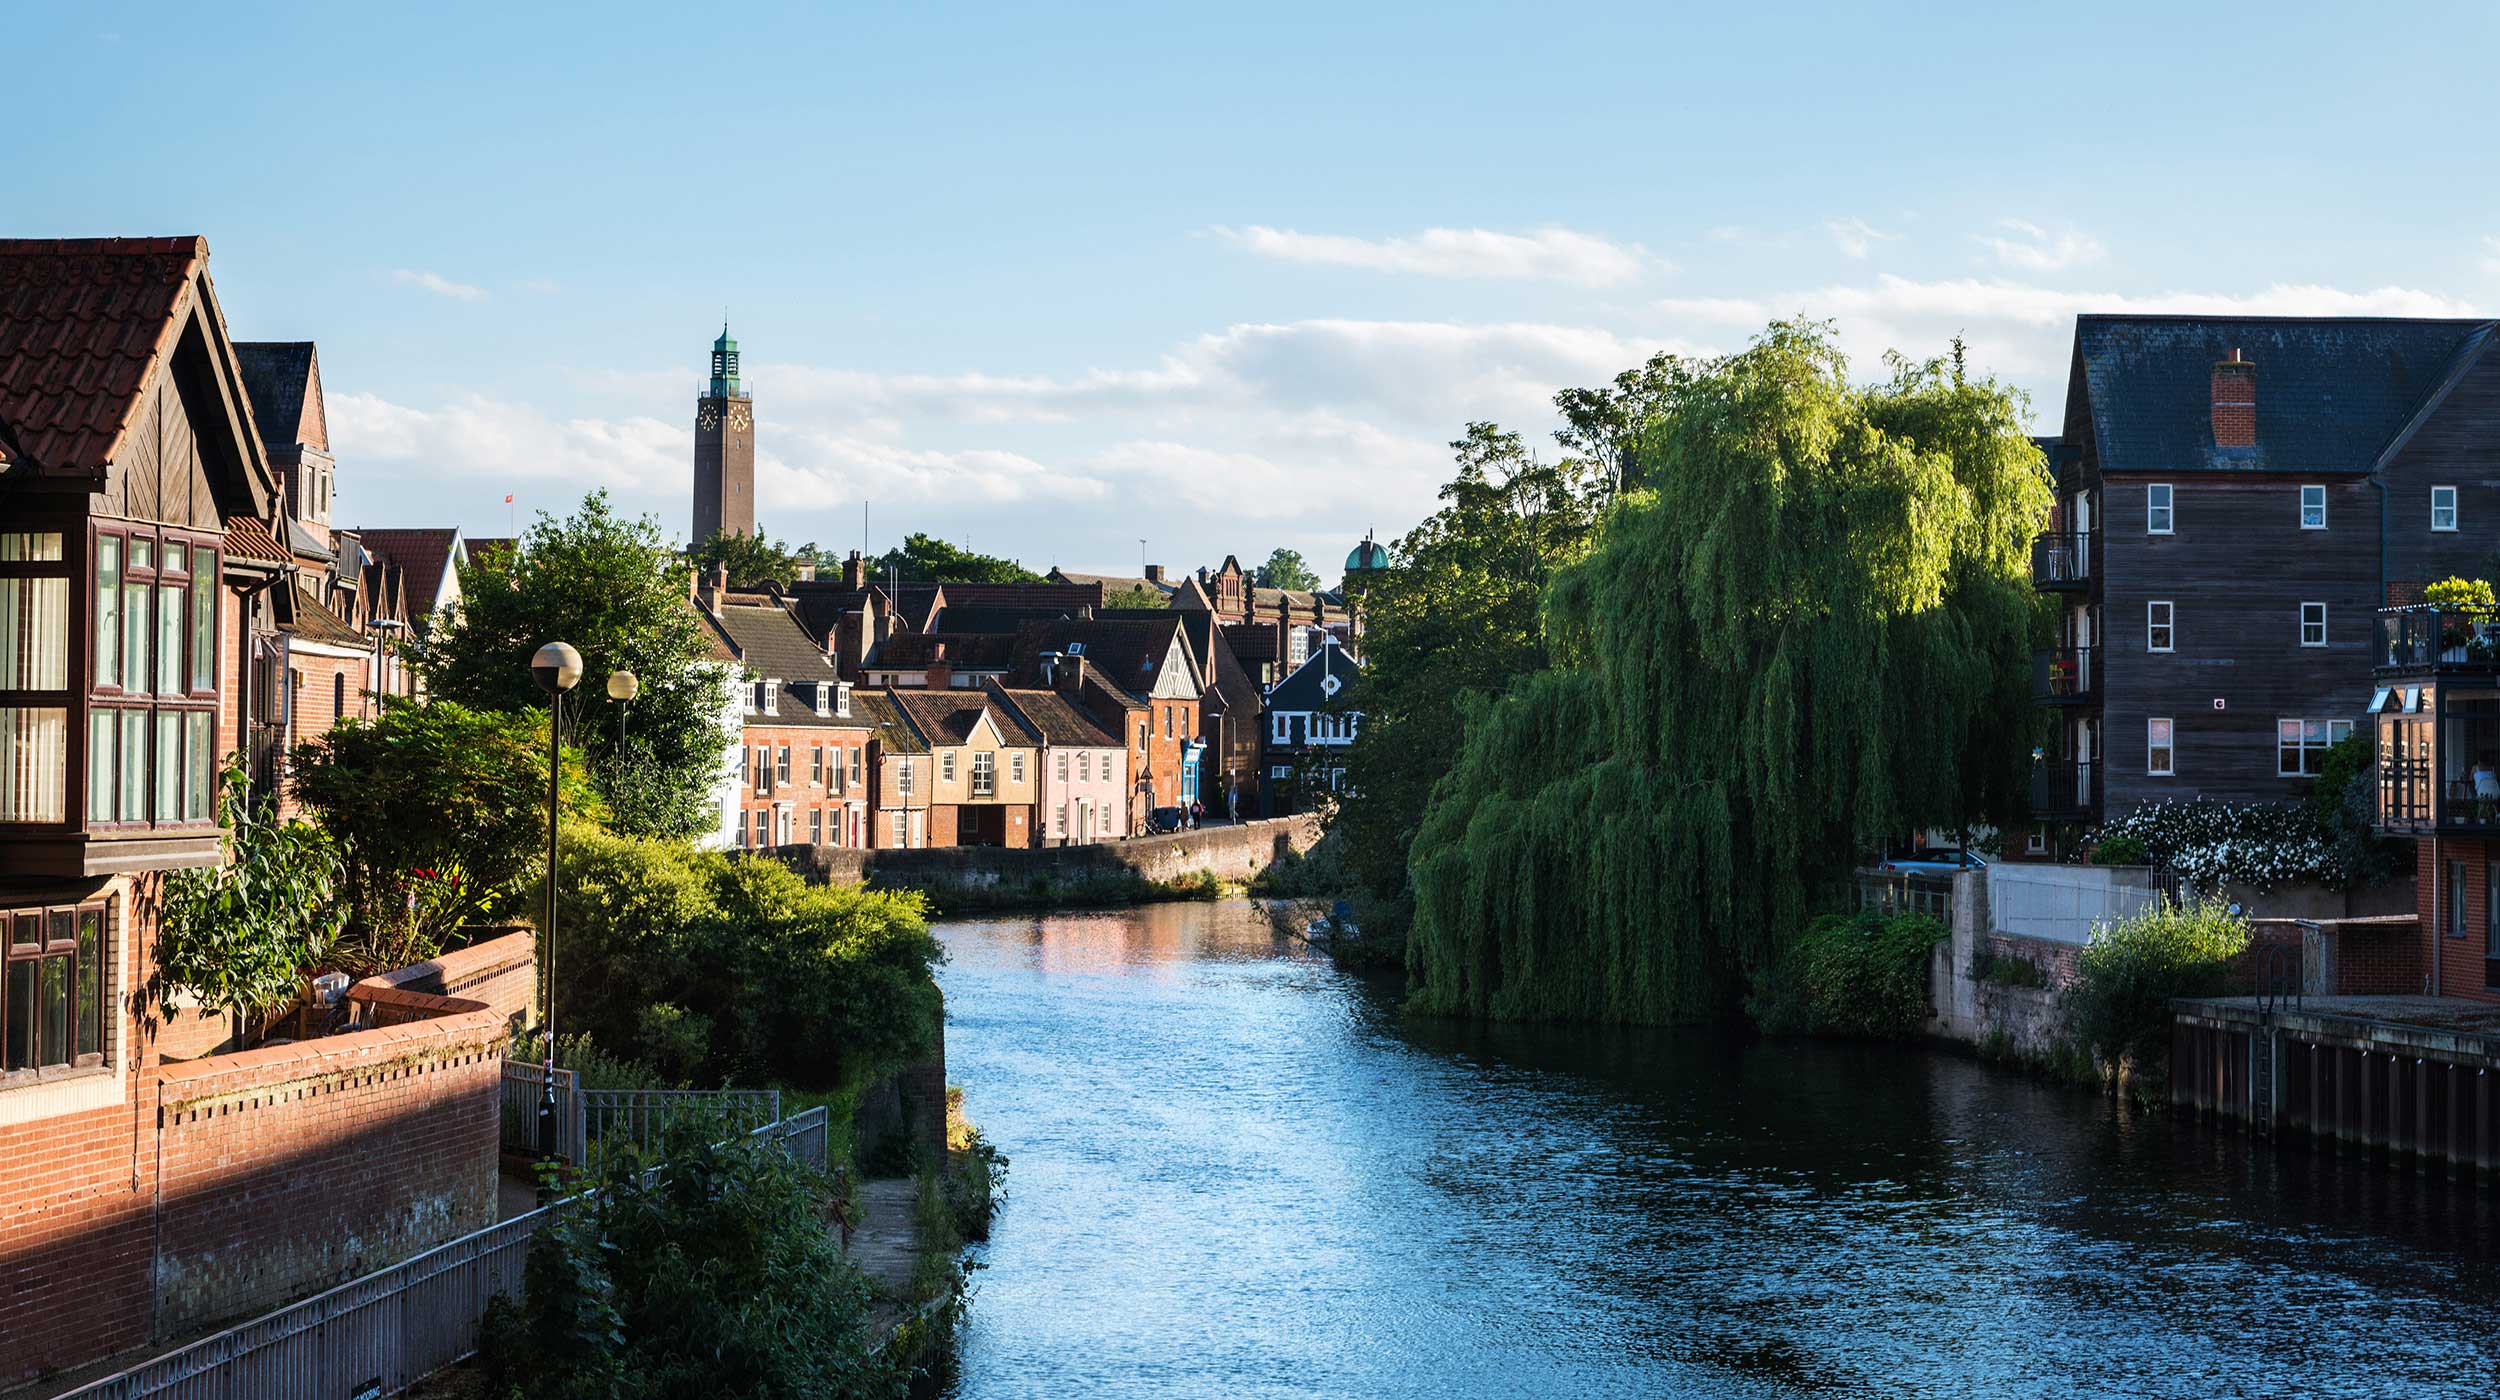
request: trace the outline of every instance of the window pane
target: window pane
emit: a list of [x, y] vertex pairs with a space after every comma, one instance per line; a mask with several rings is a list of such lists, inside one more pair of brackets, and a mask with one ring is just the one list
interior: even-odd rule
[[96, 584], [95, 684], [100, 685], [119, 685], [122, 673], [121, 632], [122, 595], [121, 562], [123, 543], [118, 536], [99, 536]]
[[66, 1064], [70, 1061], [69, 1014], [70, 957], [57, 956], [40, 959], [37, 995], [40, 1005], [41, 1027], [37, 1049], [37, 1063], [45, 1066]]
[[148, 712], [141, 710], [123, 710], [121, 714], [121, 741], [119, 755], [119, 821], [142, 821], [147, 819], [147, 774], [149, 769], [148, 728]]
[[0, 562], [56, 562], [62, 560], [64, 536], [58, 532], [0, 532]]
[[115, 820], [115, 745], [117, 734], [116, 711], [98, 708], [90, 712], [89, 756], [90, 766], [87, 789], [87, 814], [89, 822], [109, 822]]
[[67, 578], [0, 578], [0, 689], [62, 690], [68, 687], [69, 614]]
[[157, 689], [160, 694], [177, 695], [184, 693], [186, 677], [182, 645], [187, 616], [187, 590], [182, 584], [168, 584], [161, 587], [158, 605], [157, 650]]
[[163, 548], [163, 569], [174, 572], [187, 572], [189, 568], [188, 546], [179, 541], [167, 541]]
[[79, 912], [77, 970], [78, 1055], [100, 1055], [104, 1021], [103, 994], [102, 910], [88, 909]]
[[[136, 691], [145, 691], [151, 673], [148, 664], [150, 638], [152, 634], [152, 588], [146, 583], [125, 581], [122, 626], [124, 649], [122, 672], [124, 687]], [[133, 558], [135, 563], [144, 541], [133, 541]]]
[[[198, 583], [192, 595], [190, 688], [194, 690], [209, 690], [216, 688], [216, 609], [219, 593], [212, 576]], [[214, 555], [203, 550], [198, 559], [204, 567], [213, 568]]]
[[0, 822], [60, 822], [66, 817], [68, 709], [0, 706]]
[[211, 800], [214, 747], [211, 734], [212, 715], [203, 711], [193, 711], [183, 716], [186, 735], [186, 769], [187, 779], [184, 798], [183, 819], [192, 822], [206, 822], [212, 819]]
[[181, 715], [168, 711], [157, 715], [154, 758], [155, 786], [154, 820], [162, 822], [178, 821], [180, 817], [181, 782]]
[[12, 946], [31, 948], [40, 946], [42, 935], [42, 920], [39, 914], [24, 914], [15, 917]]
[[0, 995], [5, 1001], [5, 1010], [0, 1016], [6, 1023], [5, 1047], [0, 1047], [0, 1069], [26, 1069], [34, 1066], [34, 1032], [36, 1024], [35, 961], [25, 960], [6, 963], [5, 990]]
[[152, 569], [154, 565], [154, 540], [146, 537], [132, 537], [130, 544], [129, 560], [131, 568], [142, 570]]

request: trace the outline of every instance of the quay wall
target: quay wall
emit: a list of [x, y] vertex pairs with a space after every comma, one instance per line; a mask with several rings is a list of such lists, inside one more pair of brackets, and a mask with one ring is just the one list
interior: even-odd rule
[[1248, 881], [1290, 853], [1306, 852], [1320, 837], [1317, 817], [1306, 814], [1097, 843], [1039, 847], [953, 847], [863, 850], [826, 846], [779, 847], [774, 854], [810, 879], [826, 883], [919, 889], [941, 899], [950, 894], [995, 898], [1014, 895], [1017, 891], [1126, 875], [1153, 882], [1167, 882], [1204, 873], [1234, 884]]

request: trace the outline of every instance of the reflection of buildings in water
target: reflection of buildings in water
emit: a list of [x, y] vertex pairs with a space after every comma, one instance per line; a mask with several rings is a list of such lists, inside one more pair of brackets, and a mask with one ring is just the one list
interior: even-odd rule
[[1116, 972], [1176, 981], [1191, 959], [1236, 956], [1268, 957], [1277, 954], [1279, 938], [1262, 909], [1251, 901], [1238, 899], [1213, 902], [1170, 902], [1115, 910], [1056, 913], [1022, 920], [968, 921], [964, 923], [1024, 924], [1037, 968], [1045, 972], [1087, 976]]

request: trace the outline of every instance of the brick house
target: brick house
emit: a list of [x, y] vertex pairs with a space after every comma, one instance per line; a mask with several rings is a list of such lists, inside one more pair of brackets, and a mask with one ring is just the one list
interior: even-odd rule
[[1098, 724], [1121, 733], [1127, 741], [1126, 763], [1131, 783], [1130, 830], [1145, 832], [1150, 811], [1185, 805], [1199, 797], [1199, 770], [1207, 745], [1200, 736], [1202, 691], [1182, 618], [1169, 614], [1155, 618], [1073, 618], [1026, 624], [1019, 632], [1017, 650], [1019, 683], [1066, 689]]
[[915, 849], [954, 842], [951, 824], [944, 843], [933, 840], [936, 761], [929, 746], [900, 707], [891, 702], [891, 692], [863, 689], [854, 692], [853, 708], [873, 726], [869, 755], [871, 817], [869, 846], [873, 849]]
[[275, 674], [264, 664], [289, 563], [278, 537], [281, 484], [264, 449], [199, 238], [0, 240], [0, 617], [0, 978], [0, 1161], [21, 1167], [0, 1180], [0, 1386], [224, 1319], [423, 1249], [493, 1218], [498, 1066], [509, 1014], [481, 1000], [422, 1024], [180, 1061], [219, 1037], [213, 1021], [160, 1021], [142, 992], [153, 976], [164, 876], [222, 860], [213, 789], [219, 758], [248, 744]]
[[917, 810], [925, 814], [926, 845], [1030, 847], [1038, 843], [1037, 811], [1041, 746], [989, 692], [933, 687], [884, 690], [884, 699], [927, 748], [918, 772], [928, 777], [926, 793]]
[[871, 838], [870, 748], [877, 722], [854, 706], [854, 688], [780, 597], [727, 592], [718, 575], [694, 602], [721, 659], [734, 666], [740, 734], [735, 772], [734, 845], [748, 850], [802, 844], [866, 848]]
[[992, 684], [986, 692], [1038, 744], [1035, 845], [1084, 845], [1130, 835], [1126, 745], [1120, 731], [1105, 728], [1063, 691], [1045, 688], [1011, 688]]

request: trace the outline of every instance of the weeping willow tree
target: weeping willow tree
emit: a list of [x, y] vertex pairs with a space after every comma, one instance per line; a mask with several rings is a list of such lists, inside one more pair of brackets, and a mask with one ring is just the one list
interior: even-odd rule
[[2022, 671], [2032, 624], [2025, 547], [2050, 510], [2051, 488], [2011, 391], [1965, 378], [1958, 362], [1891, 362], [1888, 381], [1855, 387], [1824, 327], [1780, 322], [1740, 354], [1678, 365], [1641, 440], [1643, 491], [1625, 498], [1595, 553], [1557, 577], [1543, 599], [1553, 666], [1471, 709], [1457, 762], [1432, 795], [1410, 857], [1417, 904], [1408, 956], [1418, 1009], [1501, 1018], [1671, 1023], [1724, 1012], [1817, 909], [1842, 894], [1856, 853], [1888, 831], [2012, 815], [2028, 758], [2030, 705]]

